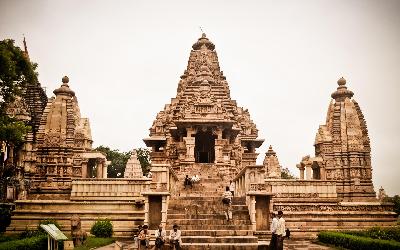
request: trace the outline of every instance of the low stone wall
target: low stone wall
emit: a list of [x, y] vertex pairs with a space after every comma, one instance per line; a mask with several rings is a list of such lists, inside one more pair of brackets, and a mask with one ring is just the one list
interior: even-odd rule
[[24, 200], [22, 201], [16, 201], [16, 210], [13, 210], [12, 221], [6, 232], [8, 234], [13, 234], [20, 233], [28, 229], [36, 229], [40, 221], [49, 218], [55, 219], [60, 225], [63, 232], [69, 233], [71, 229], [71, 224], [70, 220], [72, 215], [76, 214], [81, 218], [82, 228], [88, 232], [96, 220], [100, 218], [103, 219], [107, 218], [111, 220], [114, 228], [114, 237], [132, 237], [134, 230], [139, 224], [143, 224], [145, 215], [144, 205], [138, 205], [132, 202], [124, 201], [105, 202], [101, 201], [82, 202], [72, 201], [50, 200]]
[[322, 199], [314, 200], [306, 198], [291, 199], [283, 198], [273, 198], [273, 211], [283, 211], [283, 216], [286, 221], [286, 227], [290, 229], [294, 237], [301, 238], [315, 238], [318, 232], [322, 230], [360, 230], [371, 227], [376, 226], [386, 227], [395, 225], [397, 220], [397, 215], [393, 210], [393, 204], [387, 203], [382, 204], [378, 202], [351, 203], [345, 203], [335, 202], [330, 199]]
[[109, 178], [107, 179], [77, 179], [72, 181], [72, 188], [71, 195], [70, 199], [74, 201], [93, 201], [98, 200], [121, 201], [134, 201], [143, 200], [143, 196], [141, 196], [141, 193], [150, 191], [151, 179], [147, 178], [139, 178], [135, 179], [123, 178]]

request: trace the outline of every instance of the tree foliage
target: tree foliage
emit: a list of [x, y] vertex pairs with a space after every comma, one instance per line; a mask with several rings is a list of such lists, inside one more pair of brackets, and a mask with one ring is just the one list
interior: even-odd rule
[[296, 179], [296, 177], [292, 174], [288, 168], [282, 168], [281, 173], [281, 178], [284, 179]]
[[131, 153], [130, 151], [126, 152], [121, 152], [117, 149], [115, 150], [110, 148], [106, 146], [100, 146], [94, 149], [98, 151], [105, 153], [108, 161], [111, 161], [111, 163], [108, 167], [107, 172], [108, 177], [111, 178], [119, 178], [123, 177], [123, 176], [127, 162], [130, 157]]
[[37, 64], [31, 63], [20, 48], [14, 45], [14, 41], [10, 39], [5, 39], [7, 40], [0, 41], [0, 112], [4, 113], [5, 104], [12, 102], [16, 96], [20, 95], [24, 87], [29, 83], [37, 83], [37, 74], [35, 70], [37, 68]]
[[396, 212], [399, 216], [400, 214], [400, 196], [398, 195], [396, 195], [392, 197], [386, 197], [384, 201], [389, 202], [395, 203], [394, 204], [394, 212]]
[[143, 173], [146, 175], [150, 170], [151, 163], [150, 162], [150, 150], [146, 148], [138, 148], [137, 150], [136, 148], [137, 156], [137, 157], [140, 162], [142, 169]]
[[[14, 45], [14, 41], [10, 39], [7, 39], [0, 42], [0, 142], [5, 144], [8, 148], [12, 147], [14, 148], [19, 146], [24, 140], [26, 134], [31, 128], [24, 123], [13, 118], [8, 117], [5, 111], [8, 104], [12, 103], [17, 96], [21, 96], [28, 83], [38, 83], [36, 70], [37, 64], [33, 64], [20, 48]], [[2, 161], [0, 164], [0, 178], [2, 179], [11, 175], [14, 168], [7, 168]], [[10, 162], [10, 167], [14, 162]]]
[[[125, 152], [121, 152], [117, 149], [111, 149], [106, 146], [99, 146], [94, 150], [102, 152], [106, 155], [108, 161], [111, 161], [111, 163], [108, 167], [107, 173], [109, 178], [122, 178], [124, 174], [126, 165], [132, 153], [131, 151]], [[141, 165], [143, 173], [147, 174], [150, 169], [150, 151], [145, 148], [139, 148], [134, 150], [136, 150], [138, 159]]]
[[1, 116], [0, 117], [0, 141], [4, 141], [7, 145], [11, 144], [17, 146], [21, 144], [24, 140], [26, 133], [30, 131], [31, 127], [24, 124], [26, 123], [19, 121], [18, 121], [5, 115]]

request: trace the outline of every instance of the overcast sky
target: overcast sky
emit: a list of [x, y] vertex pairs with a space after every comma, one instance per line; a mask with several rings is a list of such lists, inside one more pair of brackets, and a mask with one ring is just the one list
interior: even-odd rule
[[176, 94], [179, 77], [185, 70], [192, 44], [201, 36], [200, 25], [216, 47], [220, 64], [230, 86], [232, 98], [241, 106], [248, 109], [259, 130], [259, 137], [266, 139], [260, 151], [259, 162], [263, 159], [267, 147], [271, 144], [277, 153], [281, 164], [298, 175], [295, 165], [307, 154], [314, 155], [313, 143], [319, 124], [324, 124], [331, 93], [337, 89], [336, 81], [342, 76], [346, 78], [348, 88], [355, 93], [354, 97], [359, 103], [367, 121], [372, 147], [373, 182], [376, 190], [382, 185], [390, 195], [400, 194], [399, 152], [400, 136], [399, 100], [400, 88], [400, 1], [183, 1], [32, 1], [0, 0], [0, 39], [12, 38], [20, 47], [25, 33], [31, 60], [38, 63], [39, 80], [47, 89], [48, 97], [60, 85], [62, 76], [67, 75], [70, 79], [70, 87], [75, 91], [79, 101], [82, 116], [90, 119], [94, 146], [105, 145], [125, 151], [138, 147], [146, 147], [141, 139], [148, 136], [150, 127], [156, 115]]

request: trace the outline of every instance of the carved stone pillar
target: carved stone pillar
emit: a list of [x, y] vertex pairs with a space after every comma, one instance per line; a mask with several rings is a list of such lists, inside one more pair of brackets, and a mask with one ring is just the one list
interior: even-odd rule
[[255, 231], [256, 231], [256, 198], [253, 194], [251, 197], [250, 195], [250, 218], [252, 226], [252, 230]]
[[83, 161], [81, 167], [82, 165], [82, 178], [88, 178], [87, 173], [87, 166], [88, 162], [87, 161]]
[[102, 178], [103, 174], [103, 162], [97, 162], [97, 176], [95, 177], [99, 178]]
[[162, 212], [161, 210], [162, 215], [161, 219], [161, 223], [164, 227], [166, 226], [167, 218], [167, 211], [168, 207], [167, 204], [168, 196], [164, 196], [166, 195], [162, 196]]
[[223, 158], [223, 150], [226, 140], [224, 139], [215, 139], [215, 163], [223, 163], [224, 159]]
[[184, 139], [186, 147], [186, 156], [185, 161], [188, 162], [194, 162], [195, 160], [194, 154], [195, 142], [195, 138], [193, 137], [186, 137], [182, 138]]
[[305, 166], [306, 176], [306, 180], [311, 180], [312, 178], [312, 170], [311, 165], [307, 165]]
[[148, 225], [149, 221], [149, 196], [147, 195], [145, 196], [145, 200], [144, 213], [145, 211], [144, 225]]
[[102, 178], [107, 178], [107, 173], [108, 175], [107, 170], [107, 165], [104, 161], [102, 165], [103, 167], [103, 172], [102, 170], [103, 174]]
[[297, 164], [297, 168], [299, 169], [300, 173], [300, 180], [304, 180], [304, 170], [305, 170], [304, 166], [301, 165], [303, 164]]

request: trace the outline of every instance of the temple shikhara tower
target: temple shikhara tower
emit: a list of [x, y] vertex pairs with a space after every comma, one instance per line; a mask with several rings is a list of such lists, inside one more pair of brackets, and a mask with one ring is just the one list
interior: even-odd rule
[[254, 150], [262, 145], [263, 140], [258, 139], [258, 130], [251, 118], [248, 110], [238, 106], [236, 102], [231, 99], [228, 83], [220, 68], [214, 44], [203, 34], [192, 47], [187, 68], [182, 75], [178, 85], [176, 97], [172, 99], [170, 104], [166, 105], [163, 111], [159, 112], [150, 130], [150, 138], [144, 139], [147, 146], [152, 147], [152, 163], [169, 163], [174, 168], [189, 166], [194, 163], [204, 163], [215, 164], [219, 170], [230, 176], [236, 174], [244, 166], [256, 163], [257, 154]]
[[[342, 77], [337, 82], [339, 86], [335, 92], [331, 95], [333, 99], [329, 105], [326, 121], [326, 125], [320, 125], [315, 140], [315, 158], [306, 157], [298, 166], [300, 170], [300, 176], [304, 179], [304, 170], [307, 170], [307, 179], [316, 179], [331, 180], [336, 182], [338, 196], [344, 200], [349, 201], [357, 201], [376, 200], [376, 195], [372, 184], [371, 149], [366, 122], [359, 106], [357, 102], [352, 98], [354, 93], [346, 88], [346, 80]], [[311, 178], [311, 171], [314, 173]]]

